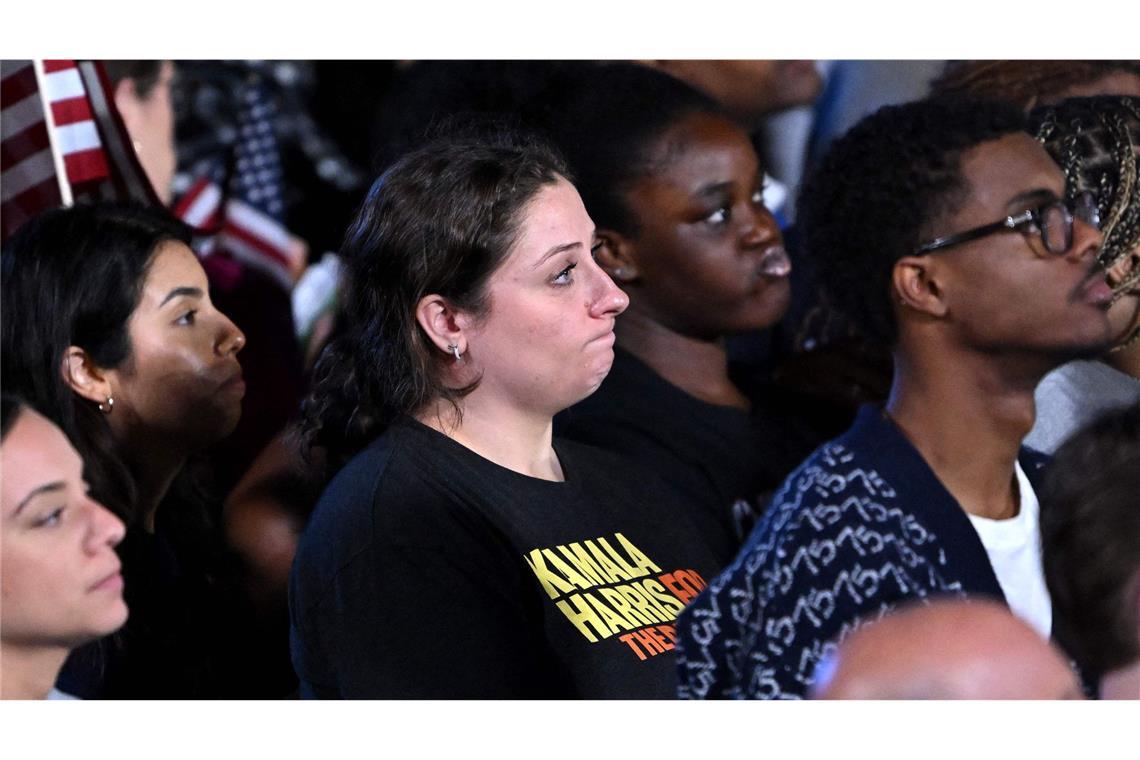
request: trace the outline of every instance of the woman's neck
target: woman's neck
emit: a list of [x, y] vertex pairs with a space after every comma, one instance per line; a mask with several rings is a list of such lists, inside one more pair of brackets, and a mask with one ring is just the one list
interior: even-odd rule
[[616, 324], [617, 345], [633, 355], [670, 383], [702, 401], [712, 404], [748, 409], [750, 405], [747, 399], [732, 382], [728, 374], [728, 360], [723, 338], [707, 340], [684, 335], [665, 326], [650, 317], [641, 310], [632, 305]]
[[40, 647], [30, 648], [0, 643], [0, 663], [2, 663], [2, 677], [0, 677], [0, 699], [43, 699], [48, 696], [69, 653], [68, 649], [61, 647]]
[[552, 416], [545, 414], [529, 414], [520, 410], [512, 404], [501, 402], [480, 388], [459, 401], [463, 414], [457, 414], [455, 409], [449, 402], [438, 400], [413, 415], [418, 421], [446, 435], [487, 460], [518, 473], [543, 480], [564, 481], [564, 474], [552, 445]]
[[184, 450], [171, 446], [168, 442], [151, 440], [146, 442], [135, 440], [119, 443], [124, 459], [134, 479], [136, 488], [136, 508], [142, 525], [147, 532], [153, 533], [157, 509], [167, 494], [174, 480], [185, 465], [189, 455]]

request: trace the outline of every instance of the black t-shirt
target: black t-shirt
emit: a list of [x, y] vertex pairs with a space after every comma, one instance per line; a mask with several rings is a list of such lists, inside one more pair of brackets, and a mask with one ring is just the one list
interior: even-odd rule
[[552, 482], [524, 476], [486, 460], [446, 436], [409, 418], [401, 419], [347, 465], [325, 491], [301, 540], [290, 583], [293, 661], [302, 682], [301, 696], [361, 698], [674, 698], [677, 691], [673, 650], [675, 616], [720, 566], [682, 510], [652, 474], [615, 464], [612, 455], [571, 442], [554, 441], [566, 482]]
[[741, 409], [703, 402], [665, 380], [633, 355], [619, 348], [609, 375], [596, 392], [557, 417], [555, 430], [558, 435], [622, 454], [643, 464], [667, 480], [691, 507], [691, 516], [717, 551], [722, 563], [727, 565], [735, 555], [765, 499], [762, 493], [780, 482], [766, 478], [759, 454], [755, 424], [749, 413]]
[[[113, 634], [74, 650], [61, 673], [58, 683], [63, 691], [87, 699], [219, 699], [283, 697], [296, 686], [290, 678], [266, 666], [267, 645], [284, 639], [284, 627], [271, 632], [259, 631], [253, 611], [228, 575], [219, 537], [200, 536], [210, 544], [189, 548], [176, 546], [170, 533], [175, 529], [160, 522], [154, 534], [132, 527], [117, 549], [123, 562], [124, 598], [130, 612], [125, 626]], [[160, 510], [189, 505], [164, 503]]]

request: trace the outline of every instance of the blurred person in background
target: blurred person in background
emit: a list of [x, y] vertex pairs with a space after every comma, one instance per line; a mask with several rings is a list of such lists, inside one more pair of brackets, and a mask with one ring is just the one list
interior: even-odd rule
[[1048, 470], [1042, 497], [1041, 528], [1045, 575], [1058, 617], [1058, 636], [1090, 680], [1099, 684], [1099, 696], [1105, 699], [1140, 699], [1140, 404], [1104, 413], [1059, 448]]
[[112, 85], [115, 106], [121, 116], [141, 165], [161, 203], [169, 208], [172, 197], [172, 185], [177, 166], [172, 91], [175, 73], [173, 62], [168, 60], [104, 60], [103, 65]]

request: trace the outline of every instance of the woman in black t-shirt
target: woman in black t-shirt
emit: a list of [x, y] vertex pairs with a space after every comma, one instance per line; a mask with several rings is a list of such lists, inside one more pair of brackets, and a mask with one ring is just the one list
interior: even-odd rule
[[774, 488], [799, 460], [784, 456], [785, 440], [730, 377], [725, 340], [731, 334], [771, 327], [789, 307], [791, 266], [777, 223], [763, 203], [764, 173], [749, 137], [714, 101], [683, 82], [643, 65], [609, 64], [589, 73], [589, 86], [563, 88], [564, 95], [550, 107], [550, 131], [564, 149], [589, 213], [597, 224], [598, 262], [630, 296], [630, 306], [617, 328], [617, 355], [613, 371], [598, 393], [559, 418], [560, 434], [630, 455], [659, 471], [699, 509], [693, 513], [731, 559], [765, 491]]
[[672, 619], [717, 567], [712, 554], [654, 479], [626, 469], [600, 451], [552, 439], [552, 415], [595, 391], [613, 363], [614, 322], [628, 300], [593, 259], [594, 227], [559, 158], [533, 137], [499, 132], [493, 139], [460, 138], [428, 144], [397, 162], [376, 182], [345, 239], [345, 330], [319, 361], [315, 391], [306, 404], [308, 441], [324, 448], [331, 463], [347, 462], [324, 492], [299, 546], [290, 584], [293, 659], [306, 697], [670, 697], [674, 695]]

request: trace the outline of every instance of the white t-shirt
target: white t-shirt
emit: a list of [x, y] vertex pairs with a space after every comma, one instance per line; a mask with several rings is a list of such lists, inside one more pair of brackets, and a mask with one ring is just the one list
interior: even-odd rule
[[1033, 488], [1018, 462], [1015, 469], [1019, 487], [1020, 507], [1017, 516], [1002, 521], [968, 515], [982, 542], [1011, 611], [1031, 626], [1046, 640], [1050, 637], [1052, 625], [1052, 607], [1043, 572], [1039, 528], [1039, 503]]

